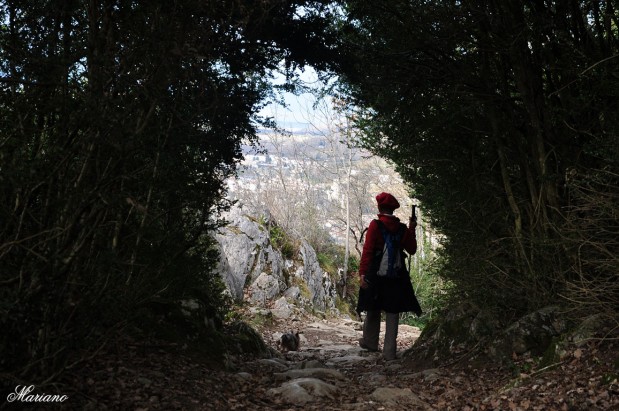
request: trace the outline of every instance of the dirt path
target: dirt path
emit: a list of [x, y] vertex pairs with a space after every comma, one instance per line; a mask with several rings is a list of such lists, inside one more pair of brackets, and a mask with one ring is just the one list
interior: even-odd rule
[[[369, 352], [360, 348], [357, 342], [361, 336], [361, 326], [359, 322], [341, 319], [322, 320], [306, 318], [306, 321], [290, 322], [282, 321], [262, 330], [264, 340], [273, 347], [277, 347], [282, 332], [292, 330], [301, 332], [301, 345], [299, 350], [283, 353], [279, 357], [254, 361], [241, 365], [239, 376], [242, 384], [249, 384], [254, 387], [254, 399], [261, 398], [266, 409], [341, 410], [354, 410], [407, 409], [432, 409], [421, 397], [410, 388], [414, 380], [425, 375], [403, 372], [401, 360], [385, 362], [381, 353]], [[417, 328], [400, 325], [398, 343], [400, 353], [412, 345], [420, 332]]]
[[[539, 365], [540, 359], [528, 356], [514, 357], [512, 367], [473, 368], [464, 364], [450, 364], [445, 367], [414, 371], [407, 358], [401, 355], [410, 348], [421, 332], [417, 328], [400, 325], [398, 337], [398, 360], [385, 362], [381, 353], [371, 353], [359, 348], [358, 340], [361, 336], [361, 323], [342, 319], [322, 320], [307, 319], [296, 322], [280, 322], [262, 330], [264, 340], [275, 346], [282, 331], [299, 329], [303, 338], [300, 351], [285, 353], [281, 359], [245, 364], [247, 383], [256, 388], [254, 399], [260, 398], [262, 408], [242, 407], [237, 409], [326, 410], [489, 410], [619, 410], [619, 393], [617, 379], [618, 354], [614, 343], [599, 345], [594, 342], [578, 347], [569, 347], [561, 360], [549, 367]], [[385, 326], [381, 323], [381, 345]], [[311, 378], [320, 381], [313, 386]]]
[[[70, 385], [78, 388], [62, 409], [143, 411], [150, 410], [374, 410], [596, 410], [619, 409], [619, 398], [612, 363], [601, 362], [600, 358], [617, 358], [616, 349], [611, 345], [602, 350], [593, 345], [580, 348], [555, 367], [542, 373], [532, 372], [515, 377], [509, 369], [478, 369], [450, 367], [413, 372], [405, 358], [385, 363], [380, 353], [372, 353], [360, 349], [357, 342], [361, 335], [360, 323], [341, 319], [324, 320], [308, 317], [295, 321], [275, 321], [259, 330], [268, 344], [275, 349], [282, 332], [297, 330], [302, 332], [300, 351], [276, 354], [273, 358], [245, 361], [240, 358], [227, 358], [228, 370], [217, 370], [190, 356], [172, 352], [164, 347], [150, 346], [145, 348], [129, 345], [101, 355], [88, 366], [74, 371]], [[419, 334], [418, 329], [401, 325], [398, 340], [400, 354], [412, 344]], [[524, 367], [531, 359], [522, 358], [519, 367]]]

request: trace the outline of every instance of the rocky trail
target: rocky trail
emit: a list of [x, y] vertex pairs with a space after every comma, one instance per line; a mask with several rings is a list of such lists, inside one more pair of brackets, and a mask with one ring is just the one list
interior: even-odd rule
[[601, 347], [590, 344], [567, 354], [564, 361], [545, 370], [536, 370], [532, 359], [524, 357], [515, 362], [524, 372], [514, 375], [513, 370], [496, 368], [476, 369], [449, 364], [438, 368], [420, 369], [410, 362], [405, 352], [419, 335], [418, 328], [401, 325], [398, 339], [399, 359], [385, 362], [380, 354], [360, 349], [357, 342], [361, 335], [361, 323], [344, 319], [320, 319], [308, 316], [303, 318], [276, 320], [258, 329], [266, 343], [275, 350], [281, 333], [293, 330], [301, 332], [301, 345], [299, 351], [275, 352], [273, 357], [247, 360], [239, 357], [226, 358], [227, 369], [213, 367], [191, 356], [174, 352], [163, 344], [146, 346], [127, 345], [99, 356], [90, 365], [75, 372], [73, 384], [82, 388], [70, 395], [74, 398], [65, 406], [88, 410], [115, 409], [142, 411], [149, 410], [480, 410], [596, 410], [619, 409], [619, 395], [616, 378], [612, 383], [612, 358], [617, 358], [612, 344]]

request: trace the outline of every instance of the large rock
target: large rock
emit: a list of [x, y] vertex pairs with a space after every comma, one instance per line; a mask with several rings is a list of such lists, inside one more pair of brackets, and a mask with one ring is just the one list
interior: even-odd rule
[[498, 330], [498, 323], [482, 311], [469, 304], [462, 304], [454, 307], [437, 321], [426, 326], [414, 346], [405, 353], [405, 362], [411, 369], [420, 371], [429, 368], [433, 368], [447, 360], [451, 359], [455, 356], [467, 351], [478, 344], [478, 342], [489, 338]]
[[290, 318], [293, 314], [293, 309], [285, 297], [281, 297], [277, 300], [276, 300], [271, 311], [273, 315], [277, 318], [284, 319]]
[[273, 275], [263, 272], [262, 272], [249, 288], [250, 301], [265, 305], [267, 301], [272, 299], [279, 295], [280, 291], [280, 285], [278, 279]]
[[488, 314], [471, 305], [465, 304], [454, 308], [437, 322], [426, 327], [416, 344], [405, 353], [405, 363], [413, 369], [420, 370], [433, 367], [459, 356], [467, 359], [471, 365], [493, 363], [499, 364], [509, 362], [514, 354], [519, 355], [530, 352], [534, 355], [541, 355], [549, 348], [553, 340], [567, 330], [567, 324], [561, 317], [559, 308], [553, 306], [540, 309], [523, 317], [504, 328]]
[[597, 313], [589, 316], [582, 320], [582, 322], [566, 337], [577, 346], [581, 346], [593, 338], [599, 333], [603, 335], [607, 332], [607, 328], [613, 323], [601, 313]]
[[301, 276], [307, 285], [310, 292], [310, 297], [312, 305], [319, 310], [335, 310], [335, 305], [337, 294], [336, 288], [328, 274], [321, 268], [315, 251], [306, 241], [302, 241], [300, 249], [303, 265], [300, 269], [296, 271], [296, 275]]
[[[218, 230], [215, 237], [219, 245], [220, 257], [219, 272], [233, 298], [242, 301], [246, 285], [252, 285], [252, 291], [257, 292], [256, 299], [271, 298], [280, 291], [280, 283], [285, 286], [283, 274], [283, 260], [281, 254], [272, 248], [267, 230], [250, 216], [249, 210], [236, 206], [223, 216], [230, 224]], [[277, 288], [272, 284], [278, 283]], [[267, 216], [264, 221], [269, 221]]]
[[221, 216], [230, 223], [219, 229], [215, 236], [219, 246], [220, 255], [219, 272], [233, 298], [239, 301], [246, 297], [253, 303], [263, 307], [271, 307], [273, 302], [277, 300], [277, 315], [285, 318], [291, 315], [292, 310], [288, 303], [312, 310], [337, 312], [335, 305], [337, 293], [335, 284], [330, 277], [320, 266], [315, 250], [305, 241], [301, 241], [296, 260], [284, 260], [281, 251], [272, 246], [266, 226], [272, 224], [268, 212], [258, 213], [237, 205]]
[[493, 359], [499, 362], [511, 357], [512, 353], [519, 355], [529, 352], [535, 355], [540, 355], [545, 352], [551, 343], [553, 338], [557, 337], [567, 330], [566, 322], [562, 320], [559, 312], [559, 308], [554, 306], [549, 306], [536, 311], [520, 319], [511, 325], [493, 340], [486, 353]]

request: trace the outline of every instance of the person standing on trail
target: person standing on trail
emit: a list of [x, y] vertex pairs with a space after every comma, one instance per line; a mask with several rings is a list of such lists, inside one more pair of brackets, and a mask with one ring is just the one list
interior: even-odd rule
[[[408, 227], [392, 214], [401, 205], [393, 195], [383, 192], [376, 196], [379, 214], [377, 219], [372, 220], [368, 228], [361, 258], [359, 271], [360, 279], [360, 286], [357, 312], [367, 311], [363, 327], [363, 337], [358, 341], [361, 347], [370, 351], [378, 351], [381, 314], [382, 310], [386, 312], [386, 325], [383, 352], [385, 360], [396, 360], [396, 344], [398, 329], [399, 313], [413, 311], [420, 317], [422, 311], [415, 295], [408, 271], [403, 261], [405, 249], [410, 255], [416, 253], [417, 245], [415, 234], [416, 221], [412, 216]], [[387, 275], [385, 268], [388, 264], [390, 267]], [[389, 257], [386, 254], [398, 254]]]

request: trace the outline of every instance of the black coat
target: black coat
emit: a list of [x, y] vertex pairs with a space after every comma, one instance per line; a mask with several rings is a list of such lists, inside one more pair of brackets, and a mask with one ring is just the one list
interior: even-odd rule
[[382, 310], [390, 313], [413, 312], [418, 316], [422, 316], [422, 310], [416, 297], [414, 291], [410, 278], [407, 276], [401, 276], [397, 278], [376, 277], [376, 276], [369, 280], [371, 282], [368, 288], [360, 288], [357, 308], [357, 312], [376, 310]]

